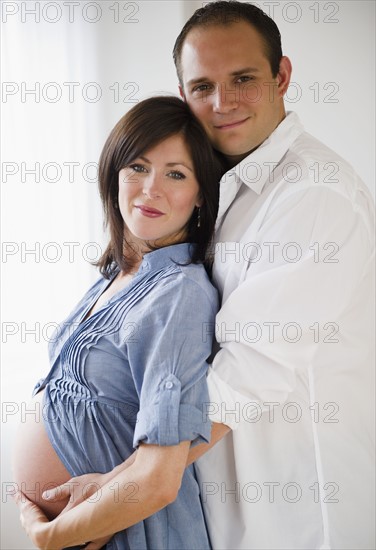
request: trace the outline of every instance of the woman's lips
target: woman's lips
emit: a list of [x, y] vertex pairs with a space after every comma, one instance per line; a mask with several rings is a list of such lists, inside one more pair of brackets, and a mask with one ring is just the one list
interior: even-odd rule
[[164, 213], [156, 209], [142, 205], [135, 205], [135, 209], [136, 207], [144, 216], [154, 218], [164, 215]]
[[247, 118], [229, 123], [220, 125], [215, 125], [215, 128], [221, 130], [225, 130], [234, 128], [239, 126], [245, 122], [250, 118], [248, 116]]

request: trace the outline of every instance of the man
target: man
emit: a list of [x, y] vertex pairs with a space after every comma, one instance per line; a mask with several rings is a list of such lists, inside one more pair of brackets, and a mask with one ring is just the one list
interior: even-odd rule
[[[221, 181], [214, 270], [214, 277], [222, 296], [222, 307], [216, 320], [216, 334], [220, 348], [213, 362], [208, 378], [211, 401], [205, 405], [203, 413], [214, 422], [211, 446], [220, 441], [198, 461], [204, 507], [213, 549], [282, 549], [374, 548], [372, 525], [374, 520], [372, 436], [373, 400], [372, 360], [370, 346], [373, 319], [372, 280], [373, 239], [372, 204], [368, 191], [346, 162], [305, 132], [294, 112], [286, 114], [283, 99], [291, 77], [291, 62], [282, 54], [279, 31], [273, 21], [254, 5], [236, 2], [215, 2], [197, 11], [183, 28], [174, 49], [182, 96], [203, 124], [215, 148], [225, 155], [230, 169]], [[190, 451], [191, 461], [203, 454], [209, 446], [200, 445]], [[35, 518], [35, 509], [27, 505], [23, 512]], [[60, 495], [74, 493], [74, 488]]]
[[225, 155], [230, 169], [221, 182], [214, 269], [214, 280], [222, 295], [222, 307], [216, 320], [216, 335], [221, 348], [215, 358], [208, 379], [211, 402], [205, 410], [212, 421], [226, 424], [233, 430], [198, 462], [203, 501], [213, 547], [226, 549], [317, 548], [374, 548], [373, 467], [372, 427], [374, 392], [372, 355], [373, 285], [372, 270], [373, 246], [372, 201], [365, 186], [344, 160], [305, 132], [295, 113], [286, 114], [283, 99], [291, 77], [291, 62], [282, 54], [279, 31], [273, 21], [253, 5], [237, 2], [215, 2], [197, 11], [184, 27], [175, 44], [174, 55], [182, 96], [204, 126], [215, 148]]

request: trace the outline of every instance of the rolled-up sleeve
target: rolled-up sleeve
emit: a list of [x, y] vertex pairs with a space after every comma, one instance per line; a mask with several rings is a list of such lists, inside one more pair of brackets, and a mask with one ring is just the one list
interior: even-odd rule
[[204, 411], [205, 405], [209, 400], [206, 378], [208, 366], [207, 360], [211, 353], [213, 337], [215, 316], [217, 309], [217, 294], [208, 282], [207, 290], [180, 272], [173, 278], [167, 279], [157, 286], [147, 301], [142, 301], [136, 311], [139, 321], [138, 340], [128, 344], [128, 359], [132, 370], [140, 405], [134, 436], [134, 447], [138, 446], [140, 442], [165, 446], [176, 445], [183, 441], [190, 441], [194, 444], [210, 440], [211, 423]]

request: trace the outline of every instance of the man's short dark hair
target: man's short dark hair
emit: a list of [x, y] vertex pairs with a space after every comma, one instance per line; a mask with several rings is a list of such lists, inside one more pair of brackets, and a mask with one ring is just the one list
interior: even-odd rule
[[222, 0], [209, 3], [195, 12], [184, 26], [176, 41], [173, 51], [173, 56], [181, 86], [183, 81], [182, 76], [181, 57], [183, 45], [188, 34], [193, 28], [216, 26], [226, 26], [241, 21], [247, 22], [258, 31], [261, 36], [265, 46], [265, 54], [270, 63], [272, 75], [276, 77], [279, 71], [279, 67], [282, 56], [281, 37], [278, 27], [270, 17], [254, 4], [240, 2], [235, 0], [223, 1]]

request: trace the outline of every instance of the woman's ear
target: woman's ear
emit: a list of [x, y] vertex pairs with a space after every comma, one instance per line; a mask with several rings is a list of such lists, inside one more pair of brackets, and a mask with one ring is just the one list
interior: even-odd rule
[[196, 202], [195, 206], [198, 208], [202, 207], [204, 203], [204, 200], [201, 194], [201, 192], [198, 196], [198, 198]]

